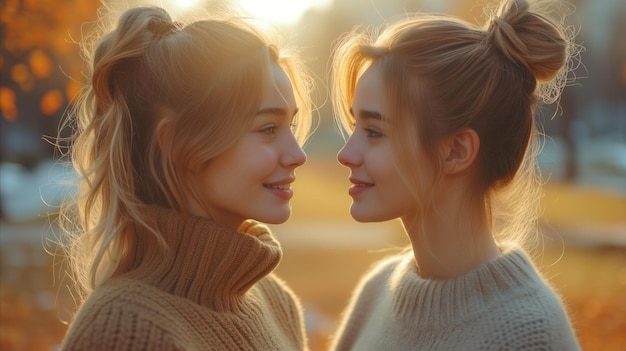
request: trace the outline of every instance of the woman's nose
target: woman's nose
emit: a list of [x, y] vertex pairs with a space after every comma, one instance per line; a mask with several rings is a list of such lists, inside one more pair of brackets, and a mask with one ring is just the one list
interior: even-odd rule
[[288, 143], [286, 152], [283, 153], [282, 162], [284, 166], [289, 167], [298, 167], [302, 165], [306, 162], [307, 158], [306, 154], [297, 141], [292, 134]]
[[359, 163], [359, 158], [358, 154], [354, 151], [353, 140], [351, 136], [346, 143], [338, 153], [337, 155], [337, 159], [339, 163], [347, 167], [357, 166]]

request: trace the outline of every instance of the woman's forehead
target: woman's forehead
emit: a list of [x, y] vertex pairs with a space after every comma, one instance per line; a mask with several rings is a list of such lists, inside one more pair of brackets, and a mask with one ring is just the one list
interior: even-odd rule
[[369, 111], [368, 116], [374, 116], [376, 112], [380, 116], [384, 116], [383, 102], [384, 96], [384, 91], [382, 75], [382, 68], [378, 65], [374, 64], [367, 69], [361, 76], [358, 81], [355, 90], [355, 94], [352, 103], [351, 109], [353, 113], [354, 117], [360, 117], [362, 111]]
[[277, 65], [272, 65], [270, 69], [270, 73], [268, 81], [264, 88], [263, 97], [260, 108], [262, 109], [269, 108], [275, 108], [279, 107], [291, 111], [295, 111], [298, 107], [295, 98], [291, 81], [289, 77], [281, 67]]

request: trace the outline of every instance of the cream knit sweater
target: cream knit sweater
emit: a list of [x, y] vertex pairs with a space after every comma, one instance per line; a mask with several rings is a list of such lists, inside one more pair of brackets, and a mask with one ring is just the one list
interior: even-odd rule
[[504, 249], [503, 255], [459, 277], [449, 280], [430, 280], [421, 278], [418, 274], [412, 253], [394, 257], [383, 262], [364, 279], [356, 291], [332, 346], [332, 350], [392, 350], [396, 351], [409, 350], [564, 350], [581, 350], [561, 303], [549, 286], [541, 279], [531, 262], [522, 250], [514, 248]]
[[144, 229], [136, 230], [136, 244], [111, 280], [95, 290], [81, 307], [64, 340], [61, 350], [263, 350], [307, 350], [302, 313], [299, 303], [287, 287], [270, 272], [278, 265], [282, 252], [280, 247], [266, 227], [249, 220], [240, 229], [243, 233], [221, 227], [203, 218], [193, 217], [183, 220], [175, 211], [154, 207], [147, 209], [151, 218], [155, 219], [170, 248], [166, 251], [160, 248], [153, 236]]

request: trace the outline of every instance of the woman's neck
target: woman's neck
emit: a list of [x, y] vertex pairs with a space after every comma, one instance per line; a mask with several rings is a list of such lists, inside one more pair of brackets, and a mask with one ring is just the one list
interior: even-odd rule
[[458, 191], [446, 191], [447, 196], [439, 197], [434, 209], [424, 216], [423, 221], [403, 218], [403, 223], [411, 242], [420, 275], [424, 278], [442, 280], [454, 278], [468, 272], [500, 255], [500, 251], [494, 238], [484, 204], [483, 200], [469, 200]]

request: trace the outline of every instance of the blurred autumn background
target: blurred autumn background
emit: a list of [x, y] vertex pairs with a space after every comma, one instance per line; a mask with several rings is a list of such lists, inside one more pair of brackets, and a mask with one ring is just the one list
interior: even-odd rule
[[[540, 156], [540, 166], [546, 179], [542, 231], [544, 237], [537, 250], [536, 263], [562, 295], [584, 350], [626, 350], [626, 40], [626, 2], [622, 0], [573, 0], [576, 10], [568, 19], [578, 34], [576, 42], [586, 48], [581, 54], [583, 65], [575, 66], [576, 84], [565, 89], [560, 109], [543, 105], [538, 117], [546, 132], [545, 146]], [[56, 350], [76, 306], [58, 273], [62, 263], [46, 252], [54, 252], [54, 211], [61, 198], [73, 189], [64, 181], [72, 179], [72, 171], [55, 163], [54, 147], [43, 137], [56, 135], [59, 121], [81, 86], [83, 65], [77, 43], [92, 27], [101, 3], [96, 0], [0, 0], [0, 69], [0, 350]], [[474, 22], [483, 20], [482, 5], [492, 0], [305, 0], [301, 1], [209, 0], [163, 0], [147, 3], [165, 6], [175, 17], [226, 4], [276, 29], [288, 42], [299, 46], [317, 80], [316, 101], [320, 127], [305, 147], [310, 161], [299, 170], [292, 220], [274, 228], [286, 250], [278, 272], [302, 298], [311, 350], [323, 350], [358, 279], [373, 262], [408, 245], [397, 222], [358, 224], [349, 217], [348, 172], [333, 160], [343, 141], [334, 126], [326, 92], [328, 61], [334, 39], [357, 24], [376, 25], [409, 11], [446, 12]], [[106, 2], [113, 8], [141, 3], [131, 0]]]

